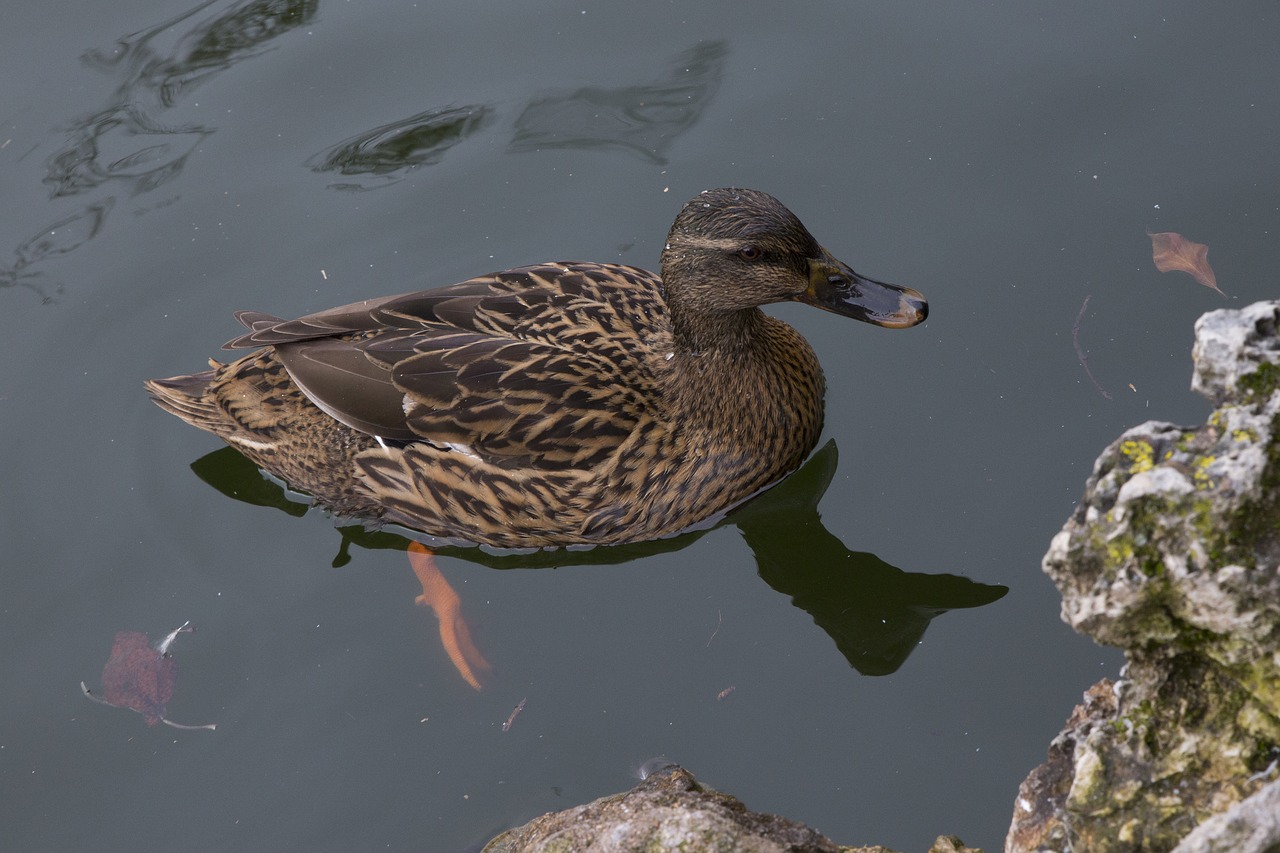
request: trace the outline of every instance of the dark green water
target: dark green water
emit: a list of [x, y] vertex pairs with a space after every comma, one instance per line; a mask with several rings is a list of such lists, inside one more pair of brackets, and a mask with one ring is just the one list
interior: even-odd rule
[[[0, 526], [0, 826], [11, 849], [462, 850], [513, 823], [628, 787], [642, 762], [663, 754], [755, 808], [805, 820], [839, 841], [923, 850], [940, 831], [998, 850], [1017, 790], [1086, 687], [1118, 670], [1119, 656], [1065, 630], [1038, 562], [1105, 443], [1142, 420], [1200, 421], [1209, 408], [1188, 391], [1193, 320], [1204, 311], [1276, 296], [1280, 25], [1272, 5], [1255, 3], [707, 4], [124, 3], [60, 6], [11, 2], [0, 43], [0, 466], [6, 487]], [[195, 370], [238, 330], [230, 313], [243, 307], [290, 315], [529, 262], [577, 258], [653, 265], [679, 204], [705, 187], [738, 184], [779, 195], [832, 252], [862, 273], [918, 288], [932, 303], [926, 326], [891, 333], [792, 305], [777, 311], [815, 343], [828, 373], [828, 424], [840, 461], [824, 493], [818, 476], [790, 502], [683, 542], [556, 568], [500, 571], [452, 556], [441, 561], [494, 675], [478, 694], [451, 668], [401, 552], [350, 544], [318, 513], [297, 517], [225, 496], [190, 468], [219, 445], [147, 403], [140, 380]], [[97, 686], [116, 631], [142, 630], [157, 638], [190, 618], [199, 633], [178, 638], [173, 720], [220, 725], [216, 732], [179, 732], [83, 699], [78, 682]], [[1206, 244], [1227, 299], [1152, 266], [1146, 231], [1174, 230]], [[927, 617], [960, 594], [939, 573], [1010, 589], [997, 602]], [[1075, 343], [1084, 348], [1105, 400], [1079, 365]], [[521, 698], [527, 706], [505, 734], [501, 725]], [[821, 603], [848, 594], [835, 616]]]

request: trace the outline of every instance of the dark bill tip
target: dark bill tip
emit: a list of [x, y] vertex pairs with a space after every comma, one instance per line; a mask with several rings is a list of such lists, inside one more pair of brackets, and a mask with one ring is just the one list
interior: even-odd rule
[[797, 298], [801, 301], [845, 316], [888, 328], [908, 328], [924, 321], [928, 314], [927, 300], [915, 289], [861, 277], [845, 264], [828, 255], [810, 262], [810, 287]]

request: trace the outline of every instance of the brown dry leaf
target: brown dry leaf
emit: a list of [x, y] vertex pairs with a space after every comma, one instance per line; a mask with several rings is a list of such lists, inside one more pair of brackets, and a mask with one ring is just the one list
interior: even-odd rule
[[1186, 272], [1202, 285], [1216, 291], [1224, 297], [1227, 295], [1218, 287], [1215, 275], [1207, 260], [1208, 246], [1188, 240], [1177, 232], [1164, 232], [1154, 233], [1148, 232], [1153, 248], [1153, 260], [1156, 267], [1160, 272], [1179, 271]]

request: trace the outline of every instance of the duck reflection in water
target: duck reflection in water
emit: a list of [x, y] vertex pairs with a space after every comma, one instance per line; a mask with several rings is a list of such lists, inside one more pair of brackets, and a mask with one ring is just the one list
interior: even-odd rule
[[[838, 467], [836, 442], [828, 441], [795, 474], [723, 518], [716, 526], [736, 525], [754, 554], [759, 575], [771, 588], [790, 597], [829, 636], [852, 667], [866, 675], [887, 675], [898, 670], [918, 644], [932, 619], [950, 610], [981, 607], [1005, 596], [1007, 587], [976, 582], [960, 576], [903, 571], [866, 552], [851, 551], [824, 526], [817, 508]], [[437, 554], [502, 570], [553, 568], [560, 566], [618, 564], [684, 548], [708, 532], [703, 529], [665, 540], [591, 549], [499, 554], [478, 548], [442, 547]], [[231, 498], [301, 516], [307, 512], [306, 496], [290, 497], [281, 486], [264, 478], [253, 464], [228, 447], [199, 458], [191, 467], [199, 478]], [[439, 593], [448, 583], [434, 563], [417, 601], [431, 605], [441, 620], [441, 635], [450, 659], [465, 681], [482, 682], [489, 665], [472, 644], [473, 659], [458, 635], [458, 625], [466, 626], [457, 592]], [[406, 550], [414, 547], [406, 535], [349, 524], [336, 529], [342, 540], [333, 564], [341, 567], [352, 560], [350, 548]], [[445, 621], [453, 624], [455, 651], [445, 635]]]

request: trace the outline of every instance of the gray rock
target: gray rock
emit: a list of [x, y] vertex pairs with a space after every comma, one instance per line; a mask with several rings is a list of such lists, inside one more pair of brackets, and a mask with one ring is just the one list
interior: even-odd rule
[[547, 814], [494, 838], [481, 853], [607, 853], [629, 851], [742, 851], [746, 853], [776, 853], [810, 851], [817, 853], [838, 853], [839, 847], [814, 830], [783, 818], [751, 812], [735, 798], [700, 784], [689, 772], [677, 766], [669, 766], [650, 776], [630, 791], [606, 797], [560, 812]]
[[[1127, 431], [1098, 458], [1076, 512], [1052, 542], [1042, 565], [1063, 595], [1062, 617], [1079, 632], [1124, 650], [1128, 661], [1122, 681], [1095, 685], [1051, 747], [1049, 760], [1023, 782], [1005, 850], [1171, 850], [1192, 831], [1213, 834], [1211, 819], [1253, 796], [1267, 781], [1267, 768], [1280, 754], [1280, 333], [1280, 302], [1262, 302], [1241, 310], [1212, 311], [1197, 321], [1193, 387], [1218, 406], [1203, 426], [1192, 428], [1152, 421]], [[1244, 810], [1234, 820], [1247, 822], [1256, 811]]]
[[[805, 825], [776, 816], [752, 812], [736, 799], [699, 783], [689, 772], [675, 765], [666, 765], [628, 792], [604, 797], [588, 804], [545, 815], [499, 835], [484, 847], [482, 853], [653, 853], [893, 853], [885, 847], [841, 847]], [[928, 853], [982, 853], [980, 849], [966, 847], [955, 836], [939, 836]]]
[[1219, 405], [1239, 396], [1240, 389], [1248, 389], [1253, 381], [1252, 375], [1269, 365], [1273, 368], [1280, 363], [1280, 339], [1277, 335], [1277, 302], [1259, 302], [1239, 310], [1219, 310], [1207, 313], [1198, 320], [1195, 327], [1196, 339], [1193, 351], [1194, 368], [1192, 389]]
[[1271, 853], [1280, 848], [1280, 781], [1276, 781], [1226, 811], [1207, 820], [1193, 831], [1174, 849], [1174, 853]]

